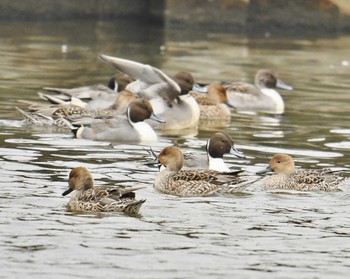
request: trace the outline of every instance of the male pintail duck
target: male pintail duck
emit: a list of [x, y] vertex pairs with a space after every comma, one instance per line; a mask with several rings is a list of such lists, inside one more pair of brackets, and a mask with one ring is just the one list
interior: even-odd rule
[[52, 104], [62, 105], [67, 106], [78, 106], [87, 110], [112, 110], [114, 106], [123, 100], [131, 97], [136, 98], [132, 92], [125, 90], [119, 92], [115, 92], [108, 88], [101, 85], [96, 85], [98, 86], [83, 87], [71, 89], [55, 88], [45, 88], [46, 92], [38, 92], [39, 97], [50, 102]]
[[90, 127], [81, 126], [78, 128], [71, 128], [76, 137], [79, 138], [104, 141], [117, 141], [140, 142], [153, 142], [157, 140], [157, 135], [150, 125], [143, 120], [150, 119], [163, 123], [164, 121], [157, 117], [153, 112], [151, 104], [146, 99], [139, 99], [132, 102], [129, 106], [126, 113], [126, 117], [115, 117], [108, 119], [104, 118], [100, 119], [88, 119], [88, 123], [84, 117], [82, 120], [77, 119], [72, 123], [75, 125], [80, 125], [86, 123], [90, 124]]
[[121, 92], [126, 89], [126, 86], [135, 80], [122, 73], [116, 73], [108, 82], [108, 87], [100, 84], [95, 85], [78, 87], [74, 88], [65, 88], [47, 87], [43, 88], [44, 92], [38, 92], [38, 94], [41, 98], [49, 101], [54, 104], [63, 104], [64, 101], [66, 105], [72, 98], [74, 98], [86, 101], [87, 100], [107, 100], [112, 98], [113, 101], [116, 96], [118, 92]]
[[190, 93], [196, 100], [199, 105], [200, 109], [200, 119], [221, 119], [230, 118], [231, 116], [230, 108], [235, 108], [229, 101], [226, 92], [225, 88], [221, 85], [217, 83], [209, 84], [208, 90], [208, 94], [205, 94], [197, 92], [192, 92]]
[[197, 156], [193, 156], [192, 154], [188, 156], [185, 155], [185, 166], [193, 168], [196, 167], [202, 167], [221, 172], [229, 172], [231, 171], [226, 165], [222, 157], [226, 154], [231, 154], [239, 158], [246, 158], [244, 154], [239, 151], [235, 148], [233, 140], [231, 136], [225, 132], [219, 132], [213, 134], [208, 140], [206, 146], [207, 158], [200, 158]]
[[92, 175], [86, 167], [77, 167], [72, 169], [69, 175], [69, 188], [61, 195], [65, 196], [74, 191], [67, 205], [67, 209], [74, 211], [82, 211], [105, 212], [110, 211], [123, 212], [131, 214], [137, 214], [141, 206], [146, 200], [136, 200], [134, 191], [144, 188], [143, 186], [127, 187], [123, 188], [119, 187], [106, 186], [94, 187], [94, 180]]
[[242, 180], [237, 174], [242, 171], [236, 171], [228, 173], [223, 173], [206, 169], [199, 169], [181, 170], [184, 162], [183, 154], [180, 149], [174, 146], [170, 146], [163, 149], [158, 156], [158, 163], [160, 166], [160, 171], [155, 179], [154, 186], [158, 191], [168, 194], [185, 197], [194, 196], [208, 196], [220, 192], [231, 193], [236, 192], [238, 188], [241, 192], [242, 187], [251, 182]]
[[129, 84], [126, 88], [139, 96], [150, 100], [156, 114], [166, 121], [166, 125], [159, 125], [154, 127], [163, 130], [194, 128], [198, 123], [200, 114], [199, 107], [193, 98], [187, 93], [194, 88], [198, 88], [191, 74], [184, 72], [179, 72], [172, 79], [160, 70], [154, 67], [133, 61], [105, 55], [99, 55], [100, 58], [110, 64], [118, 70], [137, 80]]
[[332, 191], [342, 191], [339, 187], [347, 178], [336, 176], [333, 171], [329, 169], [307, 170], [296, 170], [293, 158], [291, 156], [284, 154], [277, 154], [272, 157], [266, 170], [257, 173], [262, 173], [270, 171], [275, 172], [272, 176], [265, 178], [264, 183], [267, 188], [276, 189], [286, 189], [302, 191], [310, 191], [315, 190], [331, 192]]
[[108, 82], [108, 87], [114, 91], [116, 92], [120, 92], [126, 89], [127, 85], [132, 82], [135, 81], [133, 78], [123, 73], [117, 73], [113, 77], [112, 76]]
[[240, 82], [225, 84], [224, 86], [226, 89], [229, 101], [238, 109], [258, 110], [280, 114], [284, 112], [285, 105], [283, 100], [279, 93], [274, 88], [279, 88], [289, 90], [294, 89], [277, 78], [275, 73], [271, 70], [267, 69], [261, 69], [256, 73], [255, 80], [255, 84], [249, 84], [244, 82]]

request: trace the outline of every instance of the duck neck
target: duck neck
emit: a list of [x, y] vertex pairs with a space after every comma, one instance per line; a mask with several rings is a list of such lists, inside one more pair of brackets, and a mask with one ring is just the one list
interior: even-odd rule
[[223, 159], [221, 158], [214, 158], [209, 155], [208, 154], [209, 168], [211, 170], [226, 172], [230, 171], [230, 170], [226, 165]]

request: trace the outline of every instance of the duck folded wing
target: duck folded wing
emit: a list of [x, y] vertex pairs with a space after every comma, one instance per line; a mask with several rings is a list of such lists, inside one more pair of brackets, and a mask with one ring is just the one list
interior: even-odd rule
[[224, 85], [224, 88], [229, 92], [240, 93], [243, 95], [259, 95], [261, 94], [259, 89], [255, 86], [252, 84], [250, 84], [242, 82], [235, 82], [237, 83], [232, 83]]

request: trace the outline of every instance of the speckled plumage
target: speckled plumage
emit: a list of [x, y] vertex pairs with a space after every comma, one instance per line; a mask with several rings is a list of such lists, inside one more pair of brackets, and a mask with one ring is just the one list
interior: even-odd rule
[[195, 92], [191, 92], [191, 94], [196, 100], [199, 106], [200, 110], [200, 119], [223, 119], [230, 118], [231, 114], [230, 110], [228, 106], [233, 106], [228, 101], [228, 100], [225, 88], [219, 84], [211, 84], [208, 89], [208, 94], [206, 94]]
[[69, 189], [65, 191], [62, 195], [66, 195], [75, 190], [70, 199], [67, 205], [67, 209], [74, 211], [84, 211], [103, 212], [110, 211], [123, 212], [131, 214], [137, 214], [141, 206], [146, 200], [136, 200], [134, 191], [145, 188], [141, 186], [129, 187], [125, 188], [108, 186], [94, 187], [94, 181], [90, 172], [85, 167], [76, 167], [70, 172], [69, 179]]
[[243, 185], [249, 182], [236, 175], [242, 171], [226, 172], [221, 172], [205, 169], [201, 169], [181, 170], [183, 163], [183, 156], [181, 151], [178, 147], [170, 146], [162, 150], [158, 157], [159, 162], [161, 166], [159, 174], [155, 178], [154, 186], [158, 191], [169, 194], [186, 197], [189, 196], [208, 196], [220, 192], [230, 193], [235, 192], [239, 189], [241, 190]]
[[315, 191], [315, 190], [328, 192], [337, 191], [341, 191], [340, 186], [347, 179], [344, 177], [337, 176], [334, 171], [329, 169], [309, 170], [295, 170], [293, 157], [285, 154], [275, 154], [270, 162], [268, 170], [275, 171], [272, 176], [265, 178], [264, 183], [267, 188], [276, 189], [285, 189], [303, 191]]

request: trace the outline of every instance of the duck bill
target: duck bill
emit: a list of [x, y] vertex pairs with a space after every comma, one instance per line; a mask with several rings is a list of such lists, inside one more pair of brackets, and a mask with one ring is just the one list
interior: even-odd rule
[[150, 117], [150, 119], [160, 123], [165, 123], [167, 122], [161, 119], [153, 113], [152, 113]]
[[287, 90], [293, 90], [293, 87], [284, 83], [284, 82], [278, 79], [276, 85], [277, 88], [279, 88]]
[[74, 190], [70, 188], [68, 189], [64, 192], [63, 191], [62, 196], [66, 196], [67, 195], [73, 191]]
[[230, 108], [236, 109], [236, 107], [232, 105], [229, 101], [226, 101], [225, 104]]
[[260, 171], [259, 171], [255, 174], [264, 174], [269, 172], [273, 172], [273, 170], [270, 165], [268, 166], [264, 169]]
[[236, 148], [232, 147], [230, 151], [230, 155], [231, 154], [239, 158], [241, 158], [245, 159], [246, 157], [243, 153], [237, 150]]
[[207, 93], [208, 91], [208, 86], [204, 85], [199, 85], [198, 83], [194, 83], [192, 87], [192, 90], [200, 93]]

